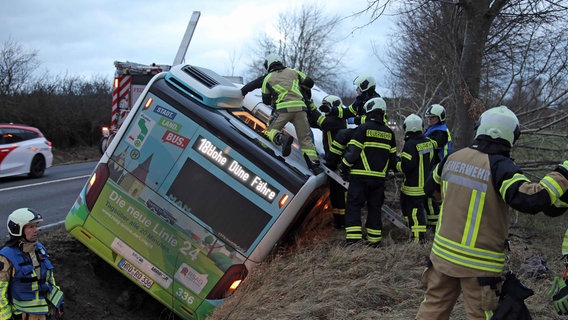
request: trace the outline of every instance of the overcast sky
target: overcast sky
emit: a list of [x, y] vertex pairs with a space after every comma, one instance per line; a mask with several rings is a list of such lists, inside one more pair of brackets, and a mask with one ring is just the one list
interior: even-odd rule
[[[359, 74], [372, 74], [377, 78], [378, 86], [385, 86], [385, 69], [381, 62], [372, 56], [372, 44], [384, 50], [393, 24], [387, 17], [382, 17], [370, 27], [356, 29], [368, 23], [369, 15], [360, 15], [354, 18], [347, 17], [367, 7], [367, 0], [329, 0], [325, 1], [309, 0], [278, 1], [254, 0], [175, 0], [162, 1], [150, 0], [123, 1], [109, 0], [11, 0], [3, 2], [0, 14], [0, 40], [2, 44], [9, 39], [16, 41], [27, 50], [37, 50], [41, 72], [46, 70], [52, 75], [78, 75], [87, 78], [98, 75], [112, 79], [114, 72], [113, 62], [117, 60], [144, 63], [172, 64], [193, 11], [200, 11], [201, 15], [185, 58], [186, 63], [206, 67], [224, 75], [243, 76], [255, 45], [254, 41], [263, 31], [271, 34], [279, 14], [300, 7], [301, 3], [313, 2], [326, 9], [325, 14], [346, 17], [342, 22], [341, 40], [336, 45], [348, 54], [344, 61], [351, 75], [345, 81], [351, 81]], [[236, 61], [234, 69], [232, 60]]]

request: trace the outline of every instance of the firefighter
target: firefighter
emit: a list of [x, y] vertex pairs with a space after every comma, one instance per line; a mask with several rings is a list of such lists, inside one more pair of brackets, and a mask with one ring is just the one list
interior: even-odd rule
[[364, 122], [365, 114], [364, 104], [368, 101], [373, 98], [381, 97], [379, 93], [376, 92], [376, 82], [374, 77], [369, 75], [359, 75], [354, 79], [353, 83], [356, 87], [357, 95], [354, 102], [349, 107], [341, 108], [333, 108], [329, 111], [331, 114], [343, 119], [348, 119], [349, 123], [358, 125]]
[[422, 275], [422, 281], [426, 286], [425, 296], [418, 311], [416, 319], [448, 319], [459, 296], [462, 292], [467, 319], [489, 319], [498, 306], [498, 295], [506, 260], [506, 241], [510, 221], [509, 206], [519, 211], [532, 214], [542, 211], [548, 215], [558, 215], [555, 209], [566, 204], [566, 191], [568, 187], [568, 160], [559, 165], [538, 182], [532, 183], [510, 157], [511, 148], [520, 135], [519, 121], [514, 113], [503, 105], [485, 111], [480, 118], [473, 143], [468, 147], [450, 154], [439, 163], [426, 183], [425, 191], [428, 196], [433, 195], [442, 199], [439, 219], [430, 256], [430, 265]]
[[[425, 117], [428, 122], [428, 127], [424, 134], [428, 138], [434, 143], [435, 152], [432, 164], [433, 168], [436, 165], [452, 151], [452, 144], [450, 132], [446, 124], [446, 110], [441, 104], [434, 104], [429, 107], [425, 113]], [[428, 197], [424, 199], [424, 204], [426, 212], [427, 224], [431, 229], [435, 229], [439, 216], [440, 204], [431, 198]]]
[[365, 225], [366, 233], [366, 239], [371, 246], [378, 246], [382, 239], [382, 231], [381, 210], [384, 200], [385, 179], [389, 169], [395, 169], [396, 163], [396, 142], [394, 132], [385, 124], [386, 102], [381, 98], [373, 98], [365, 103], [364, 108], [366, 112], [366, 121], [355, 129], [353, 136], [349, 142], [341, 163], [339, 169], [341, 175], [350, 181], [347, 193], [345, 219], [346, 243], [350, 244], [362, 241], [363, 237], [361, 210], [366, 202], [368, 211]]
[[424, 184], [431, 171], [431, 161], [433, 157], [434, 151], [433, 143], [423, 135], [423, 121], [417, 114], [411, 114], [404, 120], [403, 127], [405, 133], [403, 150], [397, 163], [396, 169], [404, 174], [404, 178], [400, 196], [401, 209], [411, 230], [411, 239], [416, 242], [424, 242], [426, 230], [426, 219], [424, 209], [424, 201], [425, 197], [424, 188]]
[[[349, 124], [353, 124], [358, 125], [365, 122], [365, 113], [364, 104], [370, 99], [381, 96], [376, 91], [376, 82], [373, 76], [367, 75], [359, 75], [354, 79], [353, 83], [356, 87], [357, 96], [354, 102], [348, 107], [338, 107], [322, 105], [319, 110], [330, 116], [334, 116], [343, 119], [347, 119]], [[326, 154], [326, 162], [331, 163], [335, 163], [342, 160], [341, 159], [349, 141], [353, 135], [355, 128], [346, 128], [338, 132], [331, 144], [333, 148], [329, 154]]]
[[0, 250], [0, 319], [47, 320], [49, 315], [53, 314], [58, 318], [62, 317], [64, 295], [55, 282], [53, 266], [49, 259], [46, 249], [38, 240], [38, 224], [43, 220], [41, 215], [34, 210], [27, 208], [21, 208], [14, 211], [8, 216], [7, 225], [10, 238]]
[[[317, 127], [322, 130], [322, 141], [325, 152], [324, 157], [326, 166], [333, 170], [337, 170], [344, 149], [337, 149], [333, 144], [338, 132], [347, 128], [346, 121], [328, 113], [332, 107], [337, 108], [343, 108], [342, 100], [338, 97], [333, 95], [328, 95], [322, 100], [322, 104], [319, 108], [323, 114], [316, 109], [311, 109], [310, 114], [311, 122], [316, 123]], [[336, 229], [344, 229], [345, 202], [346, 190], [339, 182], [332, 179], [330, 181], [330, 199], [332, 206], [333, 224]]]
[[307, 92], [313, 87], [314, 81], [301, 72], [284, 66], [281, 59], [278, 55], [272, 54], [267, 57], [264, 65], [268, 73], [264, 78], [261, 89], [263, 103], [273, 107], [273, 112], [268, 122], [268, 126], [265, 130], [265, 134], [272, 142], [282, 147], [282, 155], [285, 157], [290, 154], [293, 141], [293, 137], [285, 133], [280, 132], [289, 121], [294, 125], [302, 153], [308, 158], [308, 166], [313, 169], [319, 167], [320, 161], [314, 144], [310, 134], [310, 128], [306, 111], [308, 110], [305, 100]]

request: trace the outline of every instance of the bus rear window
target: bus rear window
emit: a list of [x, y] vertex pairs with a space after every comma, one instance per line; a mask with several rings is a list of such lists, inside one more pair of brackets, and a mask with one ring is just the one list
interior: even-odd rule
[[194, 161], [188, 158], [167, 193], [169, 198], [212, 228], [213, 232], [225, 241], [243, 251], [247, 251], [271, 219], [270, 215], [212, 174], [207, 171]]

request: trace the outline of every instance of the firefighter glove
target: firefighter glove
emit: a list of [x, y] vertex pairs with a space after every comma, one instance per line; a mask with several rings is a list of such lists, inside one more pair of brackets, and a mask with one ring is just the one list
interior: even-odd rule
[[552, 287], [549, 292], [553, 299], [554, 307], [558, 314], [563, 315], [568, 314], [568, 287], [566, 286], [566, 282], [558, 276], [554, 278]]
[[337, 116], [339, 115], [339, 111], [337, 107], [333, 106], [330, 108], [329, 115], [333, 116]]
[[322, 113], [327, 114], [331, 111], [331, 107], [330, 105], [326, 103], [327, 104], [322, 104], [319, 108], [319, 109]]
[[343, 163], [341, 163], [339, 167], [339, 173], [342, 178], [346, 181], [350, 180], [349, 179], [349, 176], [350, 168], [346, 165]]
[[560, 172], [567, 180], [568, 178], [568, 160], [565, 160], [565, 161], [557, 166], [555, 170], [556, 171]]

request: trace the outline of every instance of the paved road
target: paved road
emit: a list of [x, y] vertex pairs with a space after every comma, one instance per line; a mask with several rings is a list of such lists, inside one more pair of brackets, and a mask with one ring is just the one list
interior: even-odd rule
[[30, 179], [25, 176], [5, 178], [0, 178], [0, 242], [8, 236], [6, 228], [6, 221], [9, 214], [14, 210], [21, 207], [30, 207], [38, 210], [44, 216], [44, 222], [40, 225], [44, 226], [62, 222], [94, 169], [97, 162], [87, 162], [74, 164], [56, 166], [47, 169], [45, 174], [42, 178], [36, 179]]

